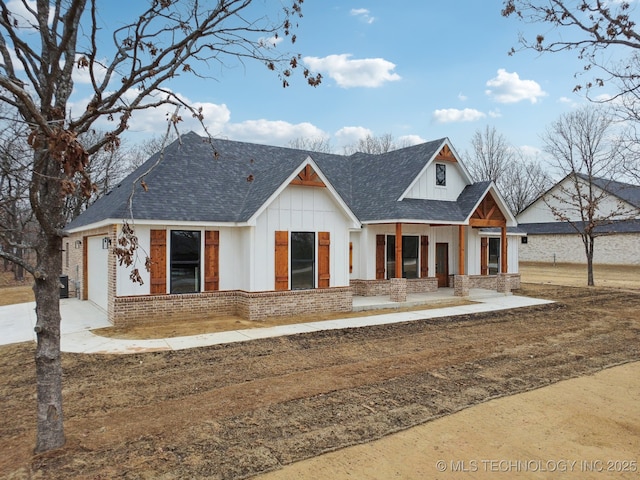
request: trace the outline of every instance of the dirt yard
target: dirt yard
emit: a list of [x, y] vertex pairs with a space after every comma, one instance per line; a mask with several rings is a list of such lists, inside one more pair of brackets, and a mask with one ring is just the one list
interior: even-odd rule
[[[518, 293], [557, 300], [556, 304], [506, 311], [367, 328], [327, 331], [182, 351], [130, 355], [126, 356], [63, 354], [67, 445], [58, 452], [33, 457], [35, 400], [33, 344], [20, 344], [0, 348], [0, 477], [47, 479], [87, 478], [164, 479], [193, 478], [242, 479], [350, 445], [362, 444], [491, 400], [536, 389], [565, 379], [590, 375], [612, 366], [640, 360], [640, 291], [595, 289], [528, 284]], [[595, 422], [587, 415], [584, 419], [586, 443], [598, 453], [599, 442], [622, 441], [633, 452], [640, 451], [638, 424]], [[630, 396], [620, 410], [637, 414], [638, 398]], [[526, 441], [531, 434], [526, 425], [519, 425], [511, 432]], [[444, 438], [426, 438], [424, 449], [437, 449]], [[546, 426], [547, 436], [561, 428], [550, 414]], [[497, 418], [487, 415], [481, 428], [492, 429]], [[431, 465], [421, 478], [436, 478], [438, 474]], [[409, 478], [399, 476], [391, 464], [388, 478]], [[626, 478], [600, 475], [593, 478]], [[458, 440], [472, 444], [474, 438]], [[355, 474], [350, 478], [373, 478]]]

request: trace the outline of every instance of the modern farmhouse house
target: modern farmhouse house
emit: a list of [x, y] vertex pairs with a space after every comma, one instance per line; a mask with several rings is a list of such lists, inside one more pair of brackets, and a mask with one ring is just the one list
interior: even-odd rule
[[[330, 312], [351, 311], [353, 295], [386, 295], [396, 302], [404, 301], [408, 293], [429, 292], [443, 287], [454, 288], [457, 295], [467, 295], [470, 287], [482, 287], [506, 292], [518, 286], [518, 237], [510, 241], [516, 222], [492, 182], [474, 183], [447, 138], [377, 155], [359, 153], [347, 156], [204, 138], [191, 132], [166, 148], [162, 159], [158, 153], [68, 225], [63, 264], [76, 295], [105, 309], [114, 325], [206, 313], [235, 314], [252, 319], [306, 312]], [[130, 267], [120, 265], [113, 251], [122, 233], [124, 220], [133, 226], [139, 243], [138, 262]], [[135, 283], [129, 278], [133, 267], [138, 267], [143, 284]]]

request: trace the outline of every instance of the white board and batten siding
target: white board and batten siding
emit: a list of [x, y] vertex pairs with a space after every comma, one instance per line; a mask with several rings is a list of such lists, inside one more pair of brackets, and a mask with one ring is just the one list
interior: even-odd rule
[[251, 262], [251, 291], [267, 291], [275, 289], [275, 231], [302, 232], [315, 232], [317, 241], [317, 232], [330, 232], [330, 287], [349, 286], [349, 230], [352, 226], [351, 221], [326, 187], [288, 186], [257, 219], [251, 242], [253, 246], [253, 258]]
[[[467, 184], [456, 163], [444, 161], [446, 162], [432, 161], [418, 178], [407, 193], [405, 198], [440, 200], [455, 201], [466, 186]], [[446, 166], [446, 186], [436, 186], [436, 163], [440, 163]]]

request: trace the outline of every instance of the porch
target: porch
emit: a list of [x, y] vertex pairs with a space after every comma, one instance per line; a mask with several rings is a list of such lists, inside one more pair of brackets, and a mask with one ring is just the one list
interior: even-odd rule
[[471, 288], [469, 291], [469, 296], [464, 297], [456, 296], [454, 288], [444, 287], [432, 292], [416, 293], [407, 293], [406, 300], [402, 302], [392, 301], [389, 295], [363, 296], [354, 295], [352, 298], [353, 311], [363, 311], [383, 309], [399, 309], [420, 306], [431, 306], [441, 304], [446, 304], [463, 301], [476, 302], [480, 302], [499, 297], [503, 297], [511, 295], [511, 293], [502, 293], [492, 290], [481, 288]]

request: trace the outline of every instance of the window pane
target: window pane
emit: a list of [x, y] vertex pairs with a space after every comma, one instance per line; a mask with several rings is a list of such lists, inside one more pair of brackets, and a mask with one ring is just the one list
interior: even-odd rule
[[439, 186], [446, 186], [446, 165], [442, 164], [436, 164], [436, 185]]
[[418, 255], [419, 237], [415, 236], [403, 236], [403, 277], [410, 279], [418, 278]]
[[170, 293], [192, 293], [200, 291], [200, 265], [201, 235], [201, 231], [181, 231], [177, 230], [171, 232], [170, 287]]
[[311, 289], [315, 287], [314, 279], [315, 275], [315, 234], [312, 232], [291, 232], [291, 289]]
[[200, 291], [199, 284], [199, 268], [195, 266], [180, 265], [182, 266], [173, 266], [171, 270], [171, 293], [195, 293]]
[[[402, 270], [402, 274], [403, 278], [418, 278], [418, 258], [419, 236], [402, 236], [402, 255], [403, 259]], [[395, 236], [389, 235], [387, 238], [387, 279], [395, 278]]]
[[387, 279], [395, 278], [395, 236], [387, 236]]

